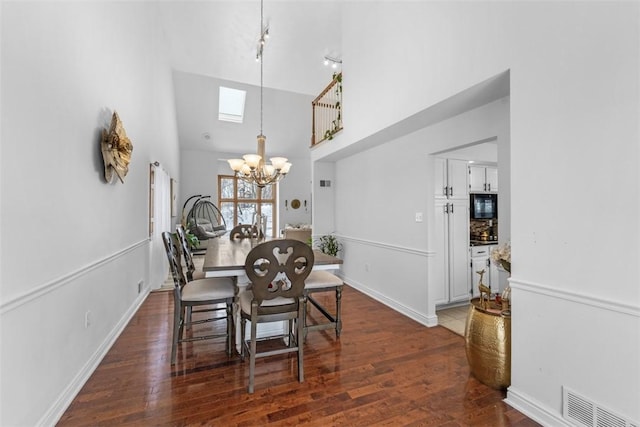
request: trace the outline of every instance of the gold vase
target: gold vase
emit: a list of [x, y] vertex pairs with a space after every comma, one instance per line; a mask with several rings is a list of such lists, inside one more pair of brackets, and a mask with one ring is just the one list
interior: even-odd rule
[[505, 389], [510, 385], [511, 357], [511, 317], [501, 313], [499, 309], [486, 310], [481, 307], [477, 298], [471, 302], [467, 318], [465, 334], [466, 348], [466, 353], [471, 372], [479, 381], [493, 388], [500, 389]]

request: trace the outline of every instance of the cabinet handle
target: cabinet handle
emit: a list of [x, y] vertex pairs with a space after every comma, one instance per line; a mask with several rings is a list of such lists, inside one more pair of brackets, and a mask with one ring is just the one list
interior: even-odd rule
[[446, 214], [448, 214], [449, 210], [448, 212], [448, 208], [449, 204], [448, 203], [443, 206], [444, 212]]
[[450, 213], [453, 213], [454, 211], [454, 206], [455, 205], [451, 204], [450, 209]]
[[448, 187], [446, 186], [444, 187], [443, 188], [443, 196], [445, 196], [445, 198], [448, 194]]
[[488, 188], [488, 191], [491, 191], [491, 184], [489, 183], [487, 184]]

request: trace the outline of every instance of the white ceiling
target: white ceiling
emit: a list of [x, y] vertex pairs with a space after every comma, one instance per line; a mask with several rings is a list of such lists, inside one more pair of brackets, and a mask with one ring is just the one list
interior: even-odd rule
[[[256, 61], [257, 45], [261, 30], [260, 1], [250, 0], [214, 1], [167, 1], [158, 3], [160, 21], [169, 49], [169, 55], [174, 74], [179, 139], [182, 148], [237, 153], [256, 152], [256, 136], [260, 130], [259, 110], [260, 63]], [[269, 26], [270, 35], [264, 50], [264, 132], [267, 137], [267, 156], [282, 155], [289, 157], [308, 156], [311, 130], [311, 100], [330, 83], [334, 70], [323, 65], [323, 56], [341, 57], [341, 38], [340, 1], [318, 1], [300, 0], [278, 1], [264, 0], [264, 23]], [[217, 119], [218, 86], [222, 80], [230, 87], [247, 90], [246, 118], [243, 124], [220, 123]]]
[[[174, 69], [259, 86], [260, 79], [259, 64], [255, 61], [257, 44], [260, 34], [260, 2], [254, 0], [214, 1], [168, 1], [159, 3], [161, 21], [169, 45], [172, 64]], [[341, 56], [341, 24], [338, 1], [316, 1], [300, 0], [278, 1], [264, 0], [264, 23], [269, 26], [270, 37], [264, 51], [264, 86], [273, 88], [316, 96], [330, 82], [332, 70], [322, 64], [324, 55]]]
[[[260, 32], [260, 0], [239, 0], [179, 1], [169, 0], [158, 2], [159, 18], [169, 49], [169, 55], [174, 74], [179, 141], [182, 148], [241, 154], [256, 151], [256, 137], [260, 131], [260, 64], [255, 60]], [[341, 0], [264, 0], [264, 22], [269, 28], [270, 36], [264, 51], [264, 133], [267, 137], [266, 156], [308, 157], [311, 132], [311, 101], [330, 83], [334, 70], [323, 65], [324, 55], [341, 58]], [[508, 95], [509, 79], [507, 72], [470, 88], [420, 112], [360, 142], [370, 147], [436, 122]], [[230, 124], [217, 121], [219, 84], [247, 91], [244, 124]], [[351, 144], [345, 152], [337, 152], [334, 156], [350, 155], [349, 150], [359, 150], [361, 144]], [[361, 5], [366, 8], [368, 3], [363, 1]]]

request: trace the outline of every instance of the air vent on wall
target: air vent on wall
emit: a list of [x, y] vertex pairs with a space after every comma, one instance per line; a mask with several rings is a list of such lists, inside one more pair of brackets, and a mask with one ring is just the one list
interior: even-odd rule
[[563, 417], [576, 426], [595, 427], [640, 427], [640, 423], [634, 422], [614, 413], [608, 409], [579, 395], [566, 387], [563, 387]]

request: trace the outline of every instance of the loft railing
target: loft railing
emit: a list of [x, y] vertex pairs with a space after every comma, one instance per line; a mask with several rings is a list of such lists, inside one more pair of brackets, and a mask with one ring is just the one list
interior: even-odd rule
[[325, 140], [332, 140], [335, 134], [342, 130], [342, 73], [334, 74], [332, 81], [312, 103], [312, 132], [311, 145], [313, 146]]

